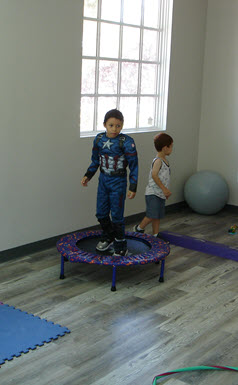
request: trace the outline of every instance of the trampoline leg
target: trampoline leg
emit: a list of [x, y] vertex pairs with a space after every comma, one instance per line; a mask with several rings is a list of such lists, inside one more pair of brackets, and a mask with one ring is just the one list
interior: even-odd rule
[[116, 291], [116, 266], [113, 266], [112, 279], [112, 284], [111, 291]]
[[60, 279], [64, 279], [65, 278], [64, 273], [64, 262], [65, 260], [63, 256], [61, 254], [61, 266]]
[[160, 275], [159, 282], [164, 282], [164, 273], [165, 259], [162, 259], [161, 267], [160, 271]]

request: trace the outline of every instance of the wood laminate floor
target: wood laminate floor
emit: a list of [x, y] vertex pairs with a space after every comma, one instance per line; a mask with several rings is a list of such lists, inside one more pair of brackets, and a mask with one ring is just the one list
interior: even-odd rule
[[[151, 385], [153, 377], [162, 372], [184, 367], [202, 365], [219, 365], [238, 366], [238, 263], [233, 261], [177, 247], [171, 245], [171, 252], [166, 261], [164, 283], [158, 283], [160, 266], [154, 264], [119, 268], [117, 274], [117, 292], [110, 292], [112, 268], [92, 265], [65, 263], [65, 280], [59, 280], [60, 266], [60, 256], [55, 248], [0, 264], [0, 301], [40, 317], [69, 328], [71, 333], [10, 361], [6, 361], [0, 369], [0, 385]], [[228, 235], [228, 228], [234, 224], [238, 224], [238, 218], [229, 210], [224, 210], [214, 216], [205, 216], [197, 214], [186, 208], [176, 213], [168, 214], [161, 224], [161, 230], [168, 230], [221, 243], [238, 248], [238, 234]], [[207, 371], [180, 374], [175, 377], [169, 377], [161, 383], [169, 385], [238, 385], [238, 373], [228, 372]], [[132, 226], [128, 226], [126, 230], [132, 230]]]

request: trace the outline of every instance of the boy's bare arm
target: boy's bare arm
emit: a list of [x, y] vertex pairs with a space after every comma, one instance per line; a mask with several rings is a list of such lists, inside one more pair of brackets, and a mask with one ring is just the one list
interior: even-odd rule
[[158, 176], [158, 174], [162, 164], [162, 161], [159, 159], [157, 159], [154, 163], [152, 171], [152, 177], [156, 184], [160, 187], [164, 194], [167, 200], [171, 195], [172, 194], [171, 191], [167, 188], [165, 187]]

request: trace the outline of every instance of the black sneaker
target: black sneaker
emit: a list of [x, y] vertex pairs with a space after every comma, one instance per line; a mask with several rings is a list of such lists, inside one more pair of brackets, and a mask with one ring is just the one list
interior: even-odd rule
[[101, 239], [98, 243], [96, 247], [96, 250], [101, 251], [105, 251], [109, 249], [113, 244], [113, 241], [108, 239]]
[[117, 257], [126, 256], [128, 255], [128, 250], [122, 250], [118, 252], [115, 252], [114, 250], [113, 257]]
[[144, 233], [145, 230], [141, 229], [138, 229], [138, 225], [135, 225], [133, 229], [135, 231], [133, 232]]

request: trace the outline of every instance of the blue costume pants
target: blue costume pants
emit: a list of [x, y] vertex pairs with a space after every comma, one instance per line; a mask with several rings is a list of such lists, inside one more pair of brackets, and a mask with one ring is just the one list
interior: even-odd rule
[[97, 206], [96, 215], [101, 225], [105, 237], [114, 240], [114, 248], [116, 252], [126, 249], [125, 232], [124, 215], [124, 211], [127, 187], [127, 180], [126, 176], [113, 176], [107, 175], [101, 172], [99, 177], [99, 181], [97, 195]]

